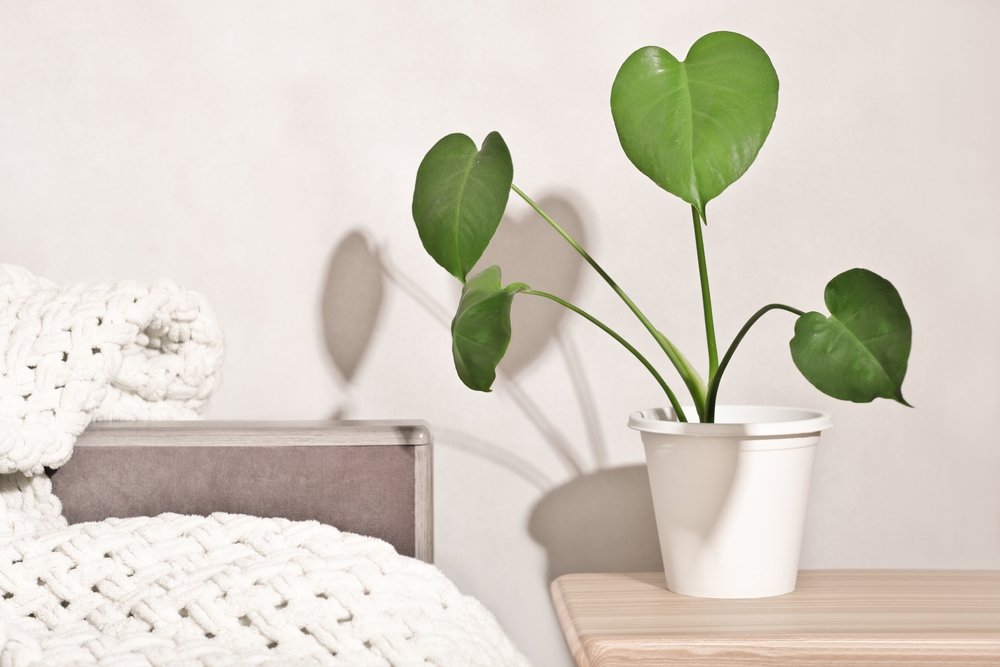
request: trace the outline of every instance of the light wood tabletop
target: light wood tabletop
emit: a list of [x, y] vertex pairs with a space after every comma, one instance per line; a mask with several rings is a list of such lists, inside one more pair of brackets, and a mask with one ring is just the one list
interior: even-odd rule
[[580, 667], [610, 667], [614, 665], [728, 666], [811, 665], [1000, 665], [1000, 571], [954, 570], [806, 570], [799, 573], [796, 591], [779, 597], [744, 600], [719, 600], [688, 597], [667, 591], [663, 573], [619, 574], [571, 574], [556, 578], [551, 587], [554, 604], [573, 656]]

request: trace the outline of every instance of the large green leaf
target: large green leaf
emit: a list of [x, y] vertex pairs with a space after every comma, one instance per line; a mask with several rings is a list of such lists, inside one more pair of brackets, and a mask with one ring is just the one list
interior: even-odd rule
[[836, 398], [856, 402], [869, 402], [879, 397], [892, 399], [909, 406], [902, 396], [901, 385], [905, 376], [911, 344], [911, 323], [898, 292], [889, 281], [868, 270], [856, 268], [836, 276], [825, 288], [825, 302], [832, 315], [827, 317], [817, 312], [804, 313], [795, 324], [795, 337], [789, 342], [794, 363], [808, 380], [821, 391]]
[[477, 150], [473, 140], [464, 134], [450, 134], [435, 144], [423, 159], [417, 171], [412, 207], [412, 215], [425, 249], [440, 265], [463, 282], [490, 242], [504, 213], [512, 184], [513, 169], [509, 150], [499, 133], [493, 131], [485, 138], [481, 150]]
[[637, 168], [661, 187], [693, 205], [704, 220], [706, 204], [742, 175], [754, 161], [772, 126], [778, 102], [778, 79], [767, 53], [749, 38], [730, 32], [716, 32], [704, 36], [692, 46], [683, 63], [659, 47], [646, 47], [633, 53], [620, 68], [612, 87], [611, 108], [620, 141], [625, 153]]
[[463, 383], [471, 389], [488, 392], [496, 376], [496, 367], [506, 352], [511, 336], [510, 311], [514, 294], [528, 288], [523, 283], [515, 283], [505, 288], [500, 285], [501, 275], [499, 267], [494, 265], [485, 269], [471, 278], [464, 287], [457, 312], [452, 322], [453, 355], [457, 372]]

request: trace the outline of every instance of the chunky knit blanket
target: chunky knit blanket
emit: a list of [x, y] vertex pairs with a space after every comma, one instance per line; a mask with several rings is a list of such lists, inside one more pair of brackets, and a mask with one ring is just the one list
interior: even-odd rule
[[71, 457], [73, 442], [92, 419], [189, 419], [198, 416], [218, 382], [223, 350], [222, 331], [205, 299], [168, 281], [59, 288], [17, 267], [0, 266], [0, 667], [151, 667], [495, 665], [528, 666], [489, 612], [473, 598], [463, 595], [433, 566], [402, 556], [382, 540], [342, 532], [322, 524], [224, 514], [202, 517], [171, 514], [68, 525], [43, 469], [59, 467]]
[[57, 468], [70, 458], [74, 441], [91, 420], [196, 419], [219, 381], [223, 355], [223, 335], [213, 312], [204, 297], [166, 280], [145, 284], [133, 281], [111, 284], [77, 285], [61, 288], [18, 267], [0, 264], [0, 514], [0, 534], [26, 534], [44, 527], [65, 526], [58, 499], [54, 497], [44, 467]]

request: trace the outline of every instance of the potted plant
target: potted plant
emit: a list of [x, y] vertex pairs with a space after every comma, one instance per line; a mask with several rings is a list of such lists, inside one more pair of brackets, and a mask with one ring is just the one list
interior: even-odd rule
[[[628, 424], [642, 433], [668, 587], [676, 592], [707, 597], [764, 597], [794, 590], [814, 450], [821, 431], [831, 426], [829, 415], [812, 410], [716, 405], [720, 381], [737, 347], [752, 325], [770, 310], [783, 310], [797, 315], [790, 350], [795, 365], [815, 388], [836, 398], [860, 403], [886, 397], [907, 406], [901, 389], [910, 349], [911, 326], [900, 296], [890, 282], [870, 271], [856, 267], [833, 278], [825, 288], [829, 316], [775, 303], [760, 308], [741, 329], [720, 360], [717, 348], [702, 229], [707, 223], [706, 205], [749, 169], [771, 129], [778, 102], [778, 79], [767, 53], [749, 38], [730, 32], [714, 32], [697, 40], [682, 63], [658, 46], [635, 51], [621, 66], [611, 89], [611, 110], [622, 148], [639, 171], [691, 206], [709, 360], [705, 378], [578, 243], [514, 184], [510, 152], [499, 133], [490, 133], [479, 148], [464, 134], [449, 134], [431, 148], [417, 170], [412, 212], [421, 241], [432, 258], [464, 284], [451, 329], [455, 366], [461, 381], [474, 390], [489, 391], [511, 337], [510, 307], [517, 294], [550, 299], [582, 316], [618, 341], [648, 370], [666, 395], [670, 407], [635, 412]], [[520, 196], [596, 270], [650, 333], [682, 380], [690, 396], [690, 405], [683, 407], [661, 374], [636, 348], [597, 318], [563, 299], [518, 282], [504, 286], [497, 265], [469, 275], [492, 238], [505, 211], [510, 191]]]

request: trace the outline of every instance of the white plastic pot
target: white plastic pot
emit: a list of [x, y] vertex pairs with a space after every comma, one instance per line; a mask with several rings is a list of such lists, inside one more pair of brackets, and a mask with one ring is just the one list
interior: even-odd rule
[[[790, 593], [795, 587], [816, 444], [822, 431], [833, 426], [829, 413], [791, 408], [744, 406], [717, 406], [715, 424], [677, 422], [673, 409], [650, 409], [631, 414], [628, 425], [642, 433], [658, 532], [668, 590], [685, 595], [710, 598], [760, 598]], [[694, 408], [684, 407], [686, 415], [696, 415]]]

